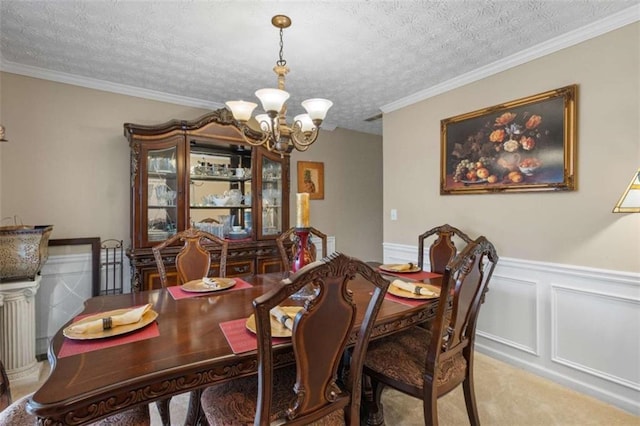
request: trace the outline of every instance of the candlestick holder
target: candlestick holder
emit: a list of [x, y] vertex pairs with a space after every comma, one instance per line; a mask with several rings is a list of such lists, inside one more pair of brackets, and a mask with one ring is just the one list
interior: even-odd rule
[[[296, 245], [295, 249], [295, 253], [291, 268], [291, 272], [296, 272], [306, 265], [311, 263], [315, 260], [309, 242], [309, 228], [303, 227], [296, 227], [294, 231], [296, 237], [295, 241]], [[293, 299], [308, 299], [313, 297], [315, 294], [312, 284], [308, 284], [290, 297]]]

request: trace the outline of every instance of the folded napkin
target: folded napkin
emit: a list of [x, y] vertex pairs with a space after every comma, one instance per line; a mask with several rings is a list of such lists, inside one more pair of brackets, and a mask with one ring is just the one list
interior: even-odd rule
[[293, 318], [283, 311], [280, 307], [277, 306], [271, 309], [270, 314], [288, 329], [293, 331]]
[[412, 263], [408, 263], [404, 264], [400, 264], [396, 265], [392, 268], [395, 271], [400, 272], [407, 271], [413, 269], [415, 265]]
[[151, 304], [147, 304], [143, 306], [129, 310], [126, 312], [115, 316], [98, 319], [69, 327], [69, 331], [82, 334], [87, 333], [93, 333], [123, 325], [132, 324], [140, 321], [145, 313], [151, 308]]
[[202, 280], [203, 284], [206, 286], [214, 289], [220, 287], [220, 283], [213, 278], [205, 277], [203, 277]]
[[392, 281], [391, 285], [401, 289], [412, 293], [417, 295], [430, 296], [437, 296], [437, 294], [423, 287], [397, 279]]

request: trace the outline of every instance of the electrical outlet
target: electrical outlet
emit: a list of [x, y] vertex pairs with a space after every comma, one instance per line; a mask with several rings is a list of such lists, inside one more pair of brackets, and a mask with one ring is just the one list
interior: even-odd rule
[[390, 220], [395, 221], [398, 219], [397, 210], [398, 209], [391, 209], [390, 214]]

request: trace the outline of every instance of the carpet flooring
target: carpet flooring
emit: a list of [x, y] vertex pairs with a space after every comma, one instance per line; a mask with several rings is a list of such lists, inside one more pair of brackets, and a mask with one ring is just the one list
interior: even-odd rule
[[[475, 360], [475, 372], [476, 394], [480, 419], [482, 425], [511, 426], [599, 426], [603, 425], [640, 426], [640, 417], [634, 415], [605, 403], [481, 354], [477, 353]], [[389, 426], [414, 426], [423, 425], [422, 402], [393, 390], [385, 389], [383, 396], [385, 423]], [[469, 425], [461, 386], [457, 389], [438, 400], [438, 414], [440, 426]], [[39, 381], [10, 383], [14, 399], [34, 391], [47, 376], [49, 371], [49, 365], [43, 362]], [[185, 394], [171, 398], [172, 425], [182, 425], [184, 422], [189, 395]], [[154, 403], [151, 407], [152, 426], [162, 426]]]

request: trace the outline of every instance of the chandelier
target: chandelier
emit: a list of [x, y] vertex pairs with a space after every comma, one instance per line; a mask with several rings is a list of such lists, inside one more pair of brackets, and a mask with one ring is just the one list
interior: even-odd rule
[[247, 137], [248, 135], [257, 133], [247, 125], [253, 111], [257, 107], [257, 103], [242, 101], [230, 101], [226, 102], [234, 117], [239, 123], [243, 138], [247, 143], [257, 146], [263, 145], [270, 151], [275, 151], [282, 156], [295, 148], [299, 151], [306, 151], [317, 139], [321, 124], [333, 103], [326, 99], [315, 98], [303, 101], [302, 105], [308, 113], [295, 116], [292, 126], [286, 123], [286, 102], [290, 95], [285, 90], [285, 76], [289, 71], [283, 56], [283, 29], [292, 25], [289, 17], [282, 15], [275, 15], [271, 21], [274, 26], [280, 29], [280, 45], [279, 58], [273, 70], [278, 77], [278, 88], [265, 88], [254, 92], [266, 114], [258, 114], [255, 118], [260, 127], [260, 138]]

